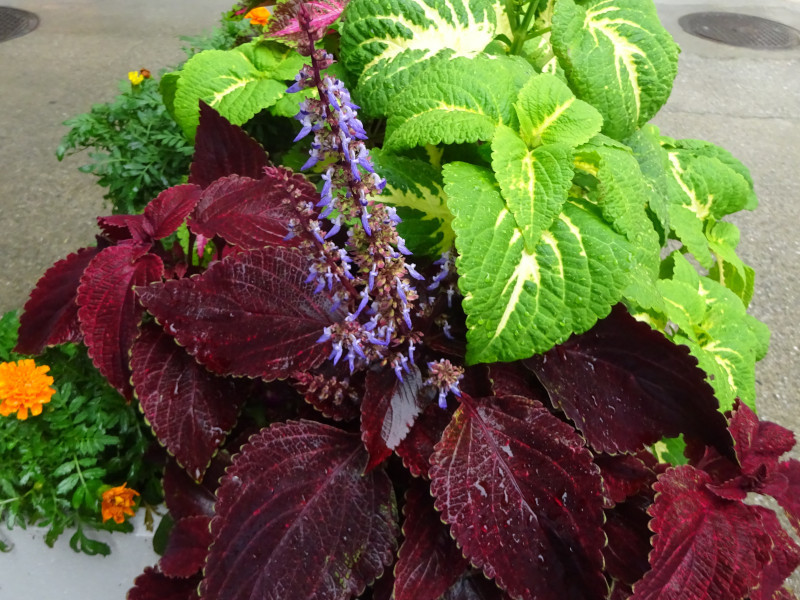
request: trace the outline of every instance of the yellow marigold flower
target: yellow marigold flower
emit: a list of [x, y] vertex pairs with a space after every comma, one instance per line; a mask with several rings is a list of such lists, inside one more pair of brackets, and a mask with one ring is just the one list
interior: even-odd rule
[[270, 18], [270, 12], [268, 8], [264, 7], [258, 7], [251, 10], [246, 14], [244, 18], [250, 20], [252, 25], [256, 25], [265, 26]]
[[141, 84], [145, 77], [141, 72], [137, 71], [132, 71], [128, 73], [128, 78], [134, 86]]
[[126, 488], [127, 482], [122, 485], [111, 488], [106, 491], [102, 494], [102, 499], [101, 510], [103, 522], [112, 519], [119, 524], [124, 521], [125, 515], [130, 516], [134, 515], [133, 507], [135, 503], [134, 496], [140, 496], [138, 492], [131, 488]]
[[46, 374], [50, 367], [45, 365], [37, 367], [33, 359], [24, 359], [16, 362], [6, 362], [0, 363], [0, 415], [5, 417], [16, 411], [18, 420], [25, 420], [28, 416], [28, 410], [34, 416], [41, 414], [43, 404], [48, 403], [55, 391], [51, 386], [54, 379]]

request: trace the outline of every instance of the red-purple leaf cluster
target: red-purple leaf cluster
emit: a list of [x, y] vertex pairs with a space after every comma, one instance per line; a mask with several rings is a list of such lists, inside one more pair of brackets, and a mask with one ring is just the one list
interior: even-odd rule
[[[203, 105], [189, 183], [164, 191], [141, 214], [101, 217], [98, 248], [79, 250], [48, 270], [32, 294], [21, 321], [19, 351], [39, 352], [48, 345], [82, 340], [100, 371], [127, 399], [135, 396], [161, 444], [174, 456], [164, 471], [164, 496], [174, 524], [161, 562], [135, 580], [131, 600], [190, 600], [254, 599], [493, 600], [772, 600], [791, 597], [783, 582], [800, 562], [800, 548], [780, 526], [774, 512], [744, 503], [750, 492], [772, 496], [800, 532], [800, 462], [780, 458], [794, 446], [794, 435], [778, 425], [762, 422], [743, 404], [726, 421], [702, 372], [688, 352], [617, 307], [593, 328], [540, 356], [509, 364], [464, 366], [464, 321], [446, 261], [417, 265], [415, 289], [387, 265], [403, 248], [362, 230], [304, 229], [324, 201], [306, 177], [270, 164], [258, 143]], [[647, 446], [682, 433], [689, 465], [674, 468], [657, 462]], [[327, 28], [344, 2], [306, 2], [306, 27]], [[299, 3], [290, 1], [277, 7], [273, 27], [291, 37]], [[340, 267], [359, 282], [335, 289], [324, 277]], [[367, 249], [355, 261], [337, 243]], [[388, 324], [380, 318], [402, 312], [406, 325]], [[373, 286], [392, 292], [368, 303]], [[428, 302], [412, 305], [417, 291], [427, 289]], [[188, 246], [172, 237], [185, 224]], [[199, 259], [208, 243], [212, 259]]]

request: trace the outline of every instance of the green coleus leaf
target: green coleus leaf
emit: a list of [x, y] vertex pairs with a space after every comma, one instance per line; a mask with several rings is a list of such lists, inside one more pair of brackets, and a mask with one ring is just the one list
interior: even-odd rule
[[549, 228], [560, 213], [572, 184], [573, 171], [571, 162], [572, 150], [564, 144], [550, 144], [530, 150], [522, 139], [509, 127], [499, 126], [492, 141], [492, 166], [506, 204], [522, 234], [526, 246], [533, 247], [538, 243], [544, 231]]
[[398, 226], [398, 231], [414, 254], [420, 254], [432, 256], [439, 255], [453, 246], [455, 237], [451, 224], [453, 217], [447, 206], [443, 185], [441, 171], [430, 163], [422, 160], [396, 155], [374, 147], [370, 152], [375, 169], [386, 179], [387, 184], [380, 197], [381, 202], [395, 207], [402, 221]]
[[753, 193], [751, 184], [739, 173], [715, 157], [697, 156], [691, 151], [679, 149], [667, 150], [670, 161], [670, 177], [667, 182], [673, 189], [672, 198], [680, 198], [682, 204], [688, 206], [702, 222], [710, 218], [718, 219], [746, 208]]
[[414, 81], [414, 85], [397, 95], [393, 101], [391, 115], [388, 120], [384, 147], [393, 150], [400, 150], [428, 144], [454, 144], [491, 139], [497, 126], [502, 124], [517, 127], [518, 121], [513, 104], [519, 90], [534, 73], [533, 69], [525, 60], [517, 57], [480, 55], [474, 58], [435, 59]]
[[743, 262], [737, 255], [735, 251], [739, 243], [740, 237], [739, 229], [732, 223], [721, 221], [709, 225], [706, 229], [708, 246], [714, 257], [716, 263], [709, 271], [709, 276], [735, 293], [743, 302], [747, 306], [752, 298], [755, 275], [754, 270]]
[[666, 316], [677, 328], [671, 335], [674, 342], [687, 345], [698, 361], [700, 367], [705, 370], [723, 411], [732, 408], [737, 397], [754, 409], [755, 397], [755, 362], [763, 357], [768, 346], [769, 330], [765, 325], [746, 313], [745, 306], [739, 297], [719, 283], [707, 277], [699, 276], [694, 269], [683, 256], [676, 252], [671, 257], [674, 264], [672, 278], [657, 282], [665, 300]]
[[523, 233], [490, 170], [464, 163], [449, 163], [443, 169], [448, 205], [456, 218], [453, 223], [458, 253], [459, 286], [464, 296], [463, 307], [467, 315], [467, 359], [468, 363], [518, 360], [549, 349], [573, 333], [586, 331], [618, 301], [628, 280], [627, 270], [631, 260], [631, 248], [628, 242], [603, 221], [595, 207], [579, 199], [570, 199], [565, 203], [561, 212], [535, 245], [526, 244]]
[[625, 140], [625, 144], [632, 150], [648, 186], [652, 191], [649, 200], [648, 210], [654, 217], [662, 245], [669, 231], [669, 218], [667, 210], [669, 199], [670, 187], [668, 183], [670, 168], [669, 156], [662, 146], [658, 128], [648, 124], [638, 130], [631, 136]]
[[199, 100], [203, 100], [233, 124], [242, 125], [263, 109], [274, 105], [285, 96], [287, 86], [286, 81], [292, 80], [306, 59], [290, 48], [275, 43], [252, 42], [229, 50], [208, 50], [197, 54], [188, 60], [180, 74], [174, 97], [174, 116], [186, 135], [192, 140], [199, 121]]
[[596, 179], [596, 186], [589, 190], [589, 198], [599, 206], [606, 221], [612, 225], [617, 232], [623, 234], [637, 250], [637, 260], [656, 276], [660, 262], [658, 236], [647, 214], [646, 209], [652, 200], [654, 195], [633, 155], [624, 148], [590, 144], [580, 149], [576, 155], [576, 166]]
[[552, 143], [560, 143], [575, 147], [587, 142], [601, 130], [603, 119], [599, 112], [589, 104], [577, 99], [568, 86], [555, 75], [541, 74], [530, 79], [520, 92], [515, 107], [519, 122], [520, 135], [529, 147]]
[[408, 87], [409, 81], [429, 67], [429, 61], [435, 57], [444, 58], [473, 57], [482, 52], [498, 34], [511, 32], [500, 0], [453, 0], [433, 3], [428, 0], [352, 0], [344, 12], [341, 31], [341, 56], [347, 69], [360, 80], [354, 96], [366, 112], [378, 115], [388, 115], [394, 96]]
[[652, 0], [593, 0], [579, 4], [571, 0], [557, 0], [553, 16], [551, 37], [554, 50], [567, 75], [572, 88], [581, 99], [587, 101], [600, 111], [604, 119], [603, 132], [617, 139], [623, 139], [654, 116], [669, 96], [677, 70], [678, 47], [660, 22]]

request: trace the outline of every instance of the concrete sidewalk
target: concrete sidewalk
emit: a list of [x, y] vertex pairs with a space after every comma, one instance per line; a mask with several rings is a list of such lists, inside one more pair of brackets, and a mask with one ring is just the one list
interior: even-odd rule
[[[21, 306], [45, 268], [69, 253], [94, 241], [96, 215], [108, 213], [94, 178], [76, 171], [86, 156], [72, 157], [59, 164], [53, 153], [65, 131], [63, 120], [88, 110], [92, 103], [110, 100], [116, 93], [116, 83], [130, 71], [145, 67], [154, 72], [183, 60], [178, 37], [211, 28], [231, 0], [109, 2], [98, 0], [62, 0], [42, 3], [31, 0], [6, 0], [5, 4], [37, 13], [42, 21], [38, 29], [27, 36], [0, 44], [0, 248], [4, 266], [0, 276], [0, 312]], [[769, 355], [757, 368], [758, 400], [762, 415], [800, 433], [800, 349], [800, 309], [800, 243], [796, 228], [800, 218], [800, 47], [789, 51], [758, 51], [734, 48], [689, 36], [676, 23], [686, 13], [710, 10], [739, 12], [770, 18], [800, 29], [800, 0], [708, 0], [657, 0], [662, 20], [683, 48], [673, 97], [655, 120], [667, 136], [705, 139], [724, 146], [751, 168], [761, 205], [757, 211], [733, 218], [743, 231], [739, 253], [757, 272], [756, 291], [751, 313], [768, 324], [774, 334]], [[800, 592], [800, 579], [794, 579], [793, 587]]]

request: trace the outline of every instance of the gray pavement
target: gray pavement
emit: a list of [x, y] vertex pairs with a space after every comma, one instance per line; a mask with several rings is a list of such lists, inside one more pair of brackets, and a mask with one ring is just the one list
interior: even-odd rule
[[[156, 72], [183, 59], [177, 36], [209, 29], [231, 2], [227, 0], [195, 0], [188, 2], [97, 0], [55, 0], [43, 3], [30, 0], [5, 0], [4, 4], [38, 13], [42, 25], [30, 35], [0, 44], [0, 258], [0, 312], [21, 306], [41, 273], [56, 260], [93, 241], [95, 217], [107, 211], [93, 177], [75, 170], [86, 157], [77, 156], [58, 163], [53, 152], [65, 131], [62, 121], [116, 95], [116, 81], [142, 66]], [[723, 145], [751, 168], [761, 204], [757, 211], [732, 218], [743, 229], [739, 255], [756, 269], [757, 285], [751, 312], [770, 326], [773, 335], [770, 352], [757, 369], [758, 401], [762, 416], [800, 432], [797, 390], [800, 386], [800, 311], [796, 305], [800, 294], [800, 238], [795, 231], [800, 219], [800, 47], [790, 51], [757, 51], [729, 47], [689, 36], [676, 24], [680, 15], [705, 10], [742, 12], [777, 20], [800, 29], [800, 0], [761, 0], [757, 3], [740, 0], [662, 0], [657, 2], [661, 18], [683, 48], [673, 96], [655, 120], [665, 135], [704, 139]], [[800, 592], [800, 579], [795, 578], [792, 587]]]

